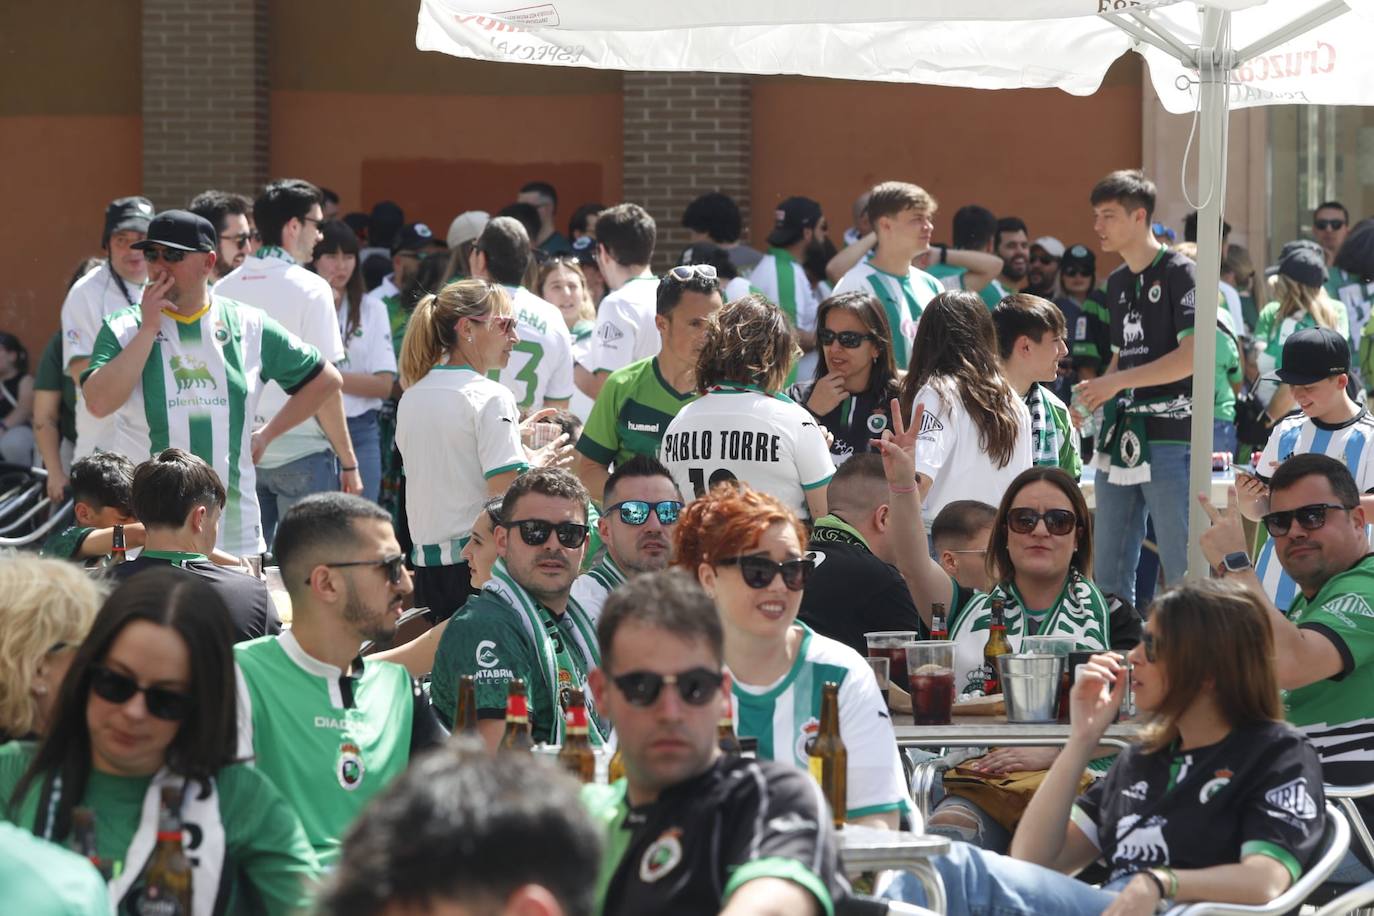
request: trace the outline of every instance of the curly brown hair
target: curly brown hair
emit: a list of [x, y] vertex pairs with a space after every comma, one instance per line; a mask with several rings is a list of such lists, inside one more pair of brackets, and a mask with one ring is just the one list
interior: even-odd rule
[[801, 354], [795, 335], [784, 313], [760, 294], [751, 293], [727, 304], [716, 313], [710, 321], [696, 367], [698, 392], [704, 394], [714, 385], [731, 383], [757, 385], [772, 394], [783, 388], [793, 363]]

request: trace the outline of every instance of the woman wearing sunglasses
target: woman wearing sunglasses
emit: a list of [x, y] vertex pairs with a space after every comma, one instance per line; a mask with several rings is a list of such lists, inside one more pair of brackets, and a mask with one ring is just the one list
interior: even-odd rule
[[871, 451], [870, 441], [890, 425], [889, 402], [898, 395], [899, 384], [892, 356], [891, 334], [883, 306], [872, 294], [856, 291], [832, 296], [820, 304], [817, 314], [818, 362], [814, 379], [792, 385], [787, 395], [806, 408], [831, 435], [830, 454], [837, 465], [852, 455]]
[[[1238, 584], [1205, 581], [1170, 591], [1154, 602], [1142, 643], [1131, 651], [1129, 673], [1114, 655], [1098, 655], [1079, 668], [1071, 697], [1071, 737], [1020, 821], [1007, 858], [959, 842], [934, 862], [945, 884], [950, 913], [1138, 915], [1163, 911], [1175, 902], [1205, 901], [1254, 905], [1267, 903], [1288, 888], [1317, 856], [1326, 823], [1320, 760], [1304, 735], [1283, 721], [1270, 616], [1258, 598]], [[1129, 676], [1138, 709], [1149, 719], [1140, 744], [1122, 753], [1105, 777], [1078, 796], [1079, 776], [1120, 707]], [[1107, 883], [1100, 889], [1070, 877], [1101, 857], [1109, 870]], [[904, 875], [888, 893], [904, 900], [923, 903], [919, 883]]]
[[511, 297], [502, 287], [483, 280], [460, 280], [420, 299], [406, 330], [399, 366], [404, 391], [397, 410], [396, 442], [405, 464], [406, 508], [415, 568], [414, 605], [430, 607], [438, 620], [445, 620], [472, 594], [471, 568], [461, 555], [473, 522], [488, 497], [501, 495], [530, 462], [522, 443], [518, 409], [512, 392], [487, 376], [490, 371], [504, 368], [518, 339]]
[[801, 354], [784, 312], [761, 296], [753, 294], [723, 306], [710, 320], [697, 362], [696, 379], [701, 398], [683, 407], [667, 426], [659, 455], [685, 498], [700, 497], [721, 481], [737, 480], [777, 497], [793, 511], [817, 518], [827, 513], [826, 489], [835, 467], [814, 416], [780, 392], [794, 360]]
[[803, 553], [806, 533], [794, 513], [772, 496], [744, 486], [721, 485], [684, 508], [675, 533], [676, 564], [694, 574], [718, 607], [725, 634], [725, 661], [730, 670], [738, 734], [758, 738], [758, 757], [808, 767], [807, 742], [817, 731], [823, 682], [838, 681], [841, 735], [848, 752], [846, 820], [896, 829], [901, 814], [912, 811], [887, 705], [865, 660], [848, 646], [818, 634], [796, 619], [805, 585], [815, 562]]
[[0, 749], [0, 799], [10, 820], [61, 846], [70, 840], [74, 808], [93, 812], [98, 856], [109, 879], [110, 898], [118, 912], [132, 911], [143, 890], [143, 876], [157, 839], [159, 801], [164, 787], [180, 789], [180, 814], [192, 869], [193, 908], [196, 913], [290, 913], [308, 905], [307, 886], [318, 874], [316, 859], [295, 813], [264, 775], [249, 765], [236, 762], [235, 681], [228, 616], [216, 594], [196, 577], [156, 569], [129, 581], [111, 594], [70, 663], [47, 734], [37, 746], [19, 741]]

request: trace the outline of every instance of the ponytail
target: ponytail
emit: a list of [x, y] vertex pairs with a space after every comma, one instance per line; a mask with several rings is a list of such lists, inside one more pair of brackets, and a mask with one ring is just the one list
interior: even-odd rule
[[447, 284], [438, 293], [423, 296], [416, 305], [409, 320], [402, 344], [398, 367], [402, 386], [408, 387], [423, 379], [434, 366], [454, 351], [458, 343], [457, 324], [461, 318], [477, 318], [509, 307], [509, 296], [504, 289], [484, 280], [465, 279]]

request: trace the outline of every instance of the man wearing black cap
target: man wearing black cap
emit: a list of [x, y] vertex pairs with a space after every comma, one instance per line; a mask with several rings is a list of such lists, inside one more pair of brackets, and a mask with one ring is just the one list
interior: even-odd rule
[[767, 237], [768, 251], [749, 276], [750, 284], [781, 309], [798, 333], [798, 342], [804, 352], [814, 351], [815, 342], [817, 299], [803, 266], [806, 260], [824, 250], [828, 227], [820, 204], [808, 197], [794, 196], [781, 201], [774, 213], [774, 228]]
[[1068, 336], [1070, 372], [1068, 390], [1060, 397], [1067, 401], [1072, 397], [1072, 383], [1097, 376], [1111, 360], [1110, 314], [1106, 306], [1104, 292], [1097, 287], [1095, 257], [1091, 249], [1081, 244], [1074, 244], [1066, 250], [1060, 263], [1059, 276], [1062, 294], [1054, 300], [1064, 314]]
[[[1339, 332], [1323, 328], [1309, 328], [1292, 333], [1284, 344], [1274, 379], [1288, 386], [1300, 411], [1275, 421], [1269, 439], [1252, 474], [1237, 473], [1236, 483], [1241, 513], [1256, 521], [1269, 511], [1269, 482], [1279, 465], [1295, 454], [1320, 453], [1342, 462], [1354, 478], [1361, 493], [1374, 491], [1374, 418], [1350, 398], [1347, 390], [1351, 357], [1347, 343]], [[1273, 540], [1265, 541], [1255, 565], [1265, 592], [1278, 608], [1287, 611], [1298, 591], [1297, 583], [1281, 568]]]
[[390, 253], [393, 271], [383, 278], [381, 283], [367, 295], [395, 321], [402, 308], [400, 301], [401, 292], [408, 286], [424, 259], [445, 250], [445, 240], [440, 238], [424, 223], [411, 223], [403, 226], [393, 236]]
[[[116, 418], [113, 450], [137, 459], [150, 457], [172, 446], [191, 452], [211, 465], [225, 484], [226, 502], [221, 520], [218, 547], [234, 555], [251, 555], [264, 550], [256, 488], [256, 462], [268, 445], [286, 431], [313, 416], [330, 397], [337, 398], [342, 382], [338, 371], [312, 347], [287, 331], [262, 311], [211, 293], [218, 238], [213, 224], [187, 211], [173, 210], [158, 214], [149, 225], [146, 239], [135, 244], [145, 253], [151, 281], [141, 302], [109, 317], [97, 336], [88, 368], [82, 376], [83, 391], [94, 416]], [[266, 382], [277, 382], [289, 397], [261, 429], [253, 423]]]
[[92, 415], [79, 391], [79, 377], [88, 366], [94, 342], [106, 317], [138, 303], [147, 277], [147, 267], [143, 255], [133, 245], [143, 239], [154, 212], [152, 204], [144, 197], [127, 197], [111, 201], [106, 211], [100, 247], [108, 253], [106, 261], [76, 282], [71, 288], [61, 309], [63, 367], [78, 384], [78, 394], [76, 410], [77, 436], [73, 460], [87, 456], [98, 449], [111, 449], [114, 425]]
[[[312, 183], [297, 179], [272, 181], [254, 203], [255, 217], [262, 244], [243, 264], [214, 285], [217, 294], [261, 309], [288, 332], [318, 350], [324, 358], [336, 364], [346, 356], [331, 288], [324, 278], [303, 266], [312, 260], [322, 218], [321, 193]], [[356, 494], [363, 489], [340, 395], [334, 395], [323, 403], [315, 421], [300, 424], [275, 440], [258, 460], [257, 486], [264, 539], [270, 548], [278, 519], [296, 502], [313, 493], [339, 489]], [[267, 384], [252, 424], [264, 426], [284, 405], [289, 397], [280, 385]]]

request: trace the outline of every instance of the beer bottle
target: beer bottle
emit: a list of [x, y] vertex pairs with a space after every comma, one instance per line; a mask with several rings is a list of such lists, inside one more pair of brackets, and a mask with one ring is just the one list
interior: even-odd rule
[[842, 828], [847, 809], [847, 752], [840, 733], [838, 702], [839, 684], [827, 681], [823, 686], [821, 715], [817, 734], [807, 745], [809, 770], [820, 785], [824, 795], [831, 808], [835, 827]]
[[941, 603], [932, 603], [932, 611], [930, 639], [935, 640], [948, 640], [946, 606]]
[[475, 693], [475, 678], [471, 675], [461, 675], [459, 681], [456, 713], [451, 733], [456, 736], [462, 734], [477, 734], [478, 726]]
[[183, 848], [182, 825], [179, 813], [181, 788], [173, 786], [164, 786], [161, 791], [161, 803], [155, 847], [143, 876], [143, 891], [136, 904], [135, 911], [139, 916], [189, 916], [192, 912], [192, 873]]
[[997, 660], [1000, 656], [1010, 654], [1011, 649], [1006, 637], [1005, 614], [1005, 604], [1002, 598], [994, 598], [991, 602], [991, 615], [988, 638], [984, 648], [984, 683], [983, 690], [985, 695], [1000, 694], [1002, 690], [1000, 671]]
[[718, 720], [717, 734], [718, 746], [726, 757], [738, 757], [742, 755], [742, 746], [735, 732], [731, 716], [727, 715]]
[[69, 844], [71, 849], [91, 862], [108, 882], [111, 876], [110, 865], [100, 859], [96, 840], [94, 811], [88, 807], [77, 807], [72, 810], [72, 835]]
[[589, 740], [588, 716], [584, 692], [573, 688], [570, 692], [568, 708], [566, 712], [564, 739], [558, 755], [558, 763], [585, 784], [595, 782], [596, 757]]
[[607, 783], [614, 783], [621, 779], [625, 778], [626, 774], [621, 751], [617, 748], [608, 764], [607, 777]]
[[505, 731], [499, 745], [500, 751], [530, 752], [533, 746], [531, 727], [529, 722], [526, 686], [522, 679], [516, 678], [511, 681], [508, 690]]
[[113, 528], [111, 550], [107, 564], [111, 566], [124, 563], [127, 559], [127, 551], [123, 524], [116, 524]]

